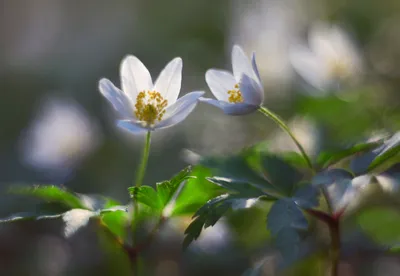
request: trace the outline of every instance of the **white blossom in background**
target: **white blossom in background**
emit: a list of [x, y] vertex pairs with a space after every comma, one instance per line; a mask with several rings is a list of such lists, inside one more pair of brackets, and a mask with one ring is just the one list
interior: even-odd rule
[[197, 104], [198, 98], [205, 93], [201, 91], [191, 92], [178, 99], [181, 87], [182, 73], [182, 59], [178, 57], [169, 62], [161, 72], [159, 76], [154, 83], [148, 70], [142, 62], [136, 56], [128, 56], [123, 59], [120, 67], [121, 83], [122, 90], [118, 88], [109, 80], [104, 78], [99, 81], [99, 89], [101, 93], [111, 104], [121, 117], [116, 124], [123, 129], [135, 134], [143, 133], [173, 126], [181, 122], [193, 111]]
[[21, 138], [20, 149], [22, 161], [33, 168], [46, 173], [57, 178], [63, 178], [77, 166], [82, 159], [86, 156], [99, 144], [100, 140], [99, 131], [97, 125], [89, 118], [84, 109], [75, 102], [71, 100], [51, 98], [43, 102], [34, 121], [23, 134]]
[[292, 43], [296, 40], [306, 24], [307, 18], [305, 14], [312, 15], [315, 5], [311, 7], [306, 5], [304, 0], [256, 0], [250, 1], [234, 0], [232, 3], [232, 19], [230, 31], [231, 43], [236, 43], [241, 45], [246, 52], [255, 51], [257, 54], [258, 65], [260, 76], [263, 82], [268, 97], [280, 97], [285, 96], [290, 88], [294, 73], [288, 57], [289, 50]]
[[[289, 127], [295, 136], [308, 154], [312, 156], [318, 152], [320, 139], [320, 134], [316, 125], [313, 121], [300, 117], [296, 117], [289, 122]], [[278, 152], [283, 152], [290, 151], [299, 152], [298, 148], [290, 137], [285, 132], [279, 129], [274, 133], [273, 133], [269, 140], [270, 140], [269, 147], [271, 151]]]
[[290, 52], [290, 59], [293, 66], [297, 73], [307, 82], [312, 86], [319, 90], [315, 95], [324, 95], [328, 92], [341, 89], [344, 86], [349, 86], [357, 82], [361, 76], [362, 72], [362, 60], [359, 51], [348, 34], [338, 26], [330, 26], [323, 23], [319, 23], [310, 28], [307, 46], [301, 44], [293, 45]]

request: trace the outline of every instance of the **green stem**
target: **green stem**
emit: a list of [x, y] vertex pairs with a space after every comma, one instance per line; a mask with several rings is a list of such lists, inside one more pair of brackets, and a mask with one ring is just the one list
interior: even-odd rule
[[280, 128], [286, 132], [292, 139], [300, 151], [304, 159], [311, 170], [314, 171], [314, 169], [311, 161], [301, 144], [299, 142], [289, 128], [285, 123], [278, 115], [273, 113], [273, 112], [262, 106], [260, 106], [258, 110], [263, 114], [271, 119], [280, 126]]
[[136, 179], [135, 185], [136, 187], [140, 187], [142, 184], [148, 161], [148, 160], [150, 149], [151, 131], [148, 131], [146, 136], [145, 147], [143, 153], [142, 158]]
[[[150, 149], [151, 133], [152, 132], [148, 131], [146, 137], [144, 149], [141, 162], [138, 170], [135, 185], [137, 188], [141, 186], [143, 181], [148, 161]], [[132, 239], [133, 247], [136, 243], [136, 226], [138, 211], [138, 207], [139, 209], [138, 203], [136, 199], [136, 194], [134, 194], [133, 197], [133, 214], [131, 226], [132, 234]], [[135, 276], [139, 275], [139, 264], [138, 260], [139, 256], [137, 255], [134, 261], [134, 274]]]

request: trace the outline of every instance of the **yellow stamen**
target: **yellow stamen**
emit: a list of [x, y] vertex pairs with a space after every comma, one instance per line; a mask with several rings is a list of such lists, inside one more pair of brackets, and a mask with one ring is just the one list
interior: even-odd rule
[[145, 126], [153, 126], [157, 120], [160, 121], [165, 113], [165, 109], [168, 105], [168, 101], [162, 97], [160, 93], [156, 91], [141, 91], [138, 95], [136, 100], [135, 109], [135, 114], [138, 120], [145, 122]]
[[350, 73], [349, 71], [348, 64], [344, 61], [335, 59], [330, 61], [328, 66], [329, 66], [331, 76], [334, 78], [341, 79], [343, 79], [347, 78]]
[[239, 88], [239, 84], [235, 84], [234, 89], [228, 91], [229, 98], [228, 99], [229, 103], [240, 103], [244, 101], [243, 97], [242, 96], [241, 92]]

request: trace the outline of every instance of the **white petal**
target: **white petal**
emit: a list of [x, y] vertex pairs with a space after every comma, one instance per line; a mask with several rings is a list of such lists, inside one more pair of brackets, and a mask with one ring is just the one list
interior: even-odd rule
[[228, 101], [229, 96], [227, 92], [230, 90], [232, 90], [237, 83], [235, 79], [231, 73], [227, 71], [221, 70], [211, 69], [206, 72], [205, 78], [208, 85], [211, 91], [218, 100], [224, 101]]
[[289, 55], [290, 61], [292, 65], [298, 74], [302, 77], [311, 85], [321, 90], [326, 90], [330, 84], [328, 75], [328, 71], [325, 63], [309, 50], [303, 46], [297, 45], [292, 48]]
[[258, 106], [262, 104], [264, 96], [264, 92], [262, 88], [257, 81], [253, 79], [246, 75], [242, 75], [242, 80], [240, 84], [240, 90], [245, 103], [253, 105], [258, 105]]
[[123, 118], [132, 118], [134, 114], [133, 109], [128, 98], [127, 98], [121, 90], [114, 86], [112, 82], [110, 80], [102, 78], [99, 82], [99, 89], [101, 93], [112, 105], [115, 110], [118, 111]]
[[238, 84], [242, 80], [240, 79], [243, 73], [253, 78], [257, 78], [252, 66], [248, 58], [245, 54], [243, 50], [237, 45], [234, 45], [233, 49], [232, 50], [232, 64], [233, 74]]
[[215, 106], [223, 110], [224, 113], [228, 115], [245, 115], [253, 112], [257, 110], [259, 106], [245, 103], [240, 103], [232, 104], [227, 102], [219, 101], [214, 99], [204, 98], [199, 98], [199, 101], [207, 103]]
[[260, 84], [261, 86], [262, 84], [258, 68], [256, 62], [255, 52], [253, 52], [252, 57], [252, 67], [257, 78]]
[[167, 107], [166, 112], [163, 119], [160, 123], [155, 126], [155, 129], [159, 129], [169, 127], [174, 125], [184, 120], [193, 110], [197, 104], [199, 98], [205, 93], [201, 91], [197, 91], [193, 92], [187, 94], [179, 99], [171, 106]]
[[176, 102], [180, 91], [181, 86], [182, 72], [182, 58], [177, 57], [167, 64], [160, 74], [154, 85], [154, 90], [158, 92], [168, 101], [168, 105], [171, 105]]
[[122, 89], [126, 95], [130, 98], [133, 104], [137, 103], [136, 102], [136, 98], [139, 92], [146, 90], [150, 90], [152, 87], [152, 80], [149, 72], [145, 66], [137, 57], [133, 56], [126, 56], [121, 63], [120, 70], [121, 83]]
[[312, 27], [309, 33], [309, 42], [311, 50], [321, 59], [325, 62], [329, 62], [329, 61], [337, 59], [337, 50], [334, 45], [332, 38], [332, 34], [331, 27], [325, 24], [317, 24]]
[[150, 130], [142, 125], [141, 122], [137, 121], [129, 120], [120, 120], [117, 122], [117, 126], [134, 134], [141, 134], [146, 132]]

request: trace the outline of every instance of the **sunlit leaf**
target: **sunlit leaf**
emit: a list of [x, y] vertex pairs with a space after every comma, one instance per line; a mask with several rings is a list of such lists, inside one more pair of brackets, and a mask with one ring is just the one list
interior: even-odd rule
[[175, 206], [175, 201], [177, 196], [180, 191], [180, 185], [185, 181], [195, 177], [190, 175], [191, 169], [189, 166], [180, 172], [176, 175], [170, 180], [161, 182], [156, 184], [156, 189], [149, 186], [131, 187], [128, 189], [130, 193], [132, 198], [136, 198], [137, 201], [146, 205], [152, 208], [157, 214], [161, 214], [165, 209], [168, 204], [168, 210], [163, 215], [170, 216]]
[[152, 187], [148, 186], [142, 186], [140, 187], [133, 187], [129, 188], [129, 192], [130, 192], [132, 198], [134, 198], [139, 202], [143, 203], [152, 208], [159, 211], [162, 207], [160, 202], [159, 201], [157, 193]]
[[221, 194], [221, 189], [216, 185], [205, 179], [211, 176], [210, 169], [206, 168], [202, 166], [195, 166], [192, 171], [190, 175], [197, 177], [193, 179], [188, 179], [186, 184], [185, 184], [175, 202], [175, 205], [173, 209], [172, 215], [187, 215], [192, 214], [209, 200]]
[[389, 159], [399, 153], [400, 153], [400, 132], [398, 132], [385, 142], [382, 149], [379, 152], [375, 158], [368, 167], [368, 171], [370, 171], [377, 167], [388, 160]]
[[213, 183], [230, 191], [231, 192], [240, 194], [241, 196], [256, 197], [261, 196], [266, 194], [260, 189], [260, 187], [255, 186], [247, 182], [238, 181], [233, 179], [222, 177], [208, 177], [207, 180]]
[[79, 197], [65, 189], [55, 186], [37, 185], [39, 186], [14, 186], [9, 189], [9, 193], [29, 196], [36, 197], [43, 200], [50, 202], [58, 202], [63, 204], [68, 207], [73, 208], [77, 208], [88, 209], [82, 202]]
[[387, 162], [392, 158], [399, 155], [400, 149], [400, 131], [390, 138], [386, 140], [383, 144], [376, 148], [371, 151], [362, 154], [352, 159], [350, 166], [352, 171], [356, 174], [361, 174], [372, 171], [376, 168], [382, 165]]
[[325, 168], [355, 154], [359, 154], [373, 149], [377, 147], [382, 144], [382, 141], [376, 141], [378, 142], [364, 143], [357, 144], [349, 148], [343, 150], [333, 151], [329, 151], [321, 152], [317, 158], [317, 163], [321, 168]]
[[400, 212], [397, 210], [386, 208], [381, 207], [379, 208], [372, 208], [367, 210], [363, 212], [359, 215], [357, 220], [360, 226], [363, 230], [367, 234], [376, 242], [383, 245], [390, 246], [395, 245], [400, 243]]
[[212, 226], [228, 211], [234, 209], [249, 208], [253, 206], [256, 202], [258, 198], [243, 198], [238, 195], [224, 194], [210, 200], [198, 210], [193, 217], [195, 218], [188, 227], [185, 232], [185, 238], [183, 244], [184, 249], [188, 247], [192, 241], [196, 240], [200, 235], [202, 229]]
[[106, 227], [117, 237], [123, 240], [126, 237], [129, 224], [129, 213], [125, 211], [120, 210], [116, 210], [118, 211], [103, 213], [101, 216], [101, 220], [102, 224]]
[[64, 214], [41, 214], [34, 212], [22, 212], [14, 214], [13, 214], [7, 217], [0, 219], [0, 223], [6, 223], [19, 221], [30, 220], [35, 220], [54, 219], [59, 218]]

